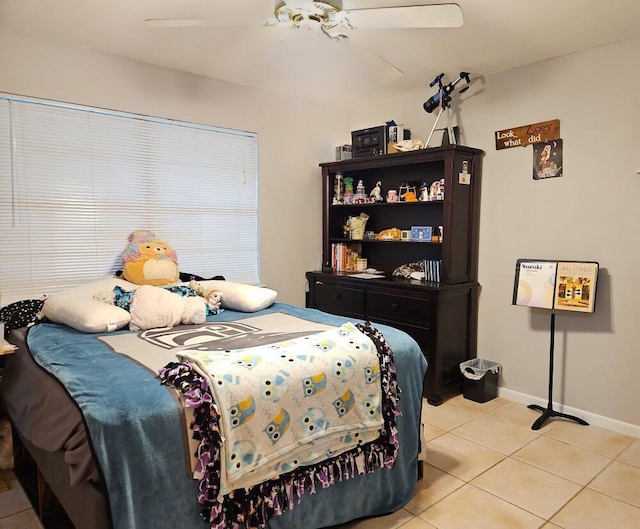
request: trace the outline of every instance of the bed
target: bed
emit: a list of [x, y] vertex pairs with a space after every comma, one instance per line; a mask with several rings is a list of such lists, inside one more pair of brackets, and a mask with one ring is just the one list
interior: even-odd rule
[[[248, 350], [315, 336], [344, 326], [348, 320], [312, 309], [304, 309], [277, 302], [251, 312], [227, 308], [198, 326], [178, 326], [170, 330], [85, 332], [61, 323], [45, 323], [12, 331], [10, 339], [19, 346], [17, 353], [8, 357], [0, 387], [0, 396], [20, 445], [24, 446], [38, 466], [40, 473], [76, 528], [107, 529], [177, 529], [215, 526], [203, 519], [199, 502], [199, 482], [193, 478], [194, 450], [198, 443], [188, 433], [194, 410], [184, 406], [185, 399], [169, 384], [160, 383], [157, 370], [182, 358], [175, 354], [194, 344], [201, 350]], [[421, 423], [422, 387], [426, 363], [417, 343], [401, 330], [374, 324], [393, 351], [393, 370], [400, 393], [397, 418], [397, 448], [393, 466], [362, 474], [352, 469], [326, 487], [313, 486], [314, 492], [300, 490], [285, 512], [269, 518], [265, 526], [271, 529], [318, 528], [340, 525], [357, 518], [381, 515], [397, 510], [412, 497], [418, 477]], [[126, 348], [123, 344], [143, 336], [145, 345]], [[226, 527], [235, 527], [228, 516]]]

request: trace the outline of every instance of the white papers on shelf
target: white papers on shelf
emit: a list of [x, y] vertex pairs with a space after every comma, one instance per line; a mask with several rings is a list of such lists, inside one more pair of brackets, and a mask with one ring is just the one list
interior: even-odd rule
[[352, 277], [364, 279], [380, 279], [384, 278], [384, 274], [380, 274], [380, 273], [376, 274], [364, 272], [360, 273], [352, 274], [348, 277]]

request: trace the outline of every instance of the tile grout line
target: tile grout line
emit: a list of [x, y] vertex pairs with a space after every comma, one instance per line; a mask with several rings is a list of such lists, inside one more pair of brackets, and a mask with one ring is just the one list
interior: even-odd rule
[[625, 504], [630, 506], [636, 508], [640, 509], [640, 505], [636, 505], [634, 504], [606, 493], [602, 491], [591, 488], [588, 488], [590, 484], [615, 462], [617, 462], [623, 465], [636, 469], [640, 469], [634, 465], [622, 462], [615, 459], [613, 459], [583, 487], [588, 490], [595, 493], [600, 494], [606, 497]]

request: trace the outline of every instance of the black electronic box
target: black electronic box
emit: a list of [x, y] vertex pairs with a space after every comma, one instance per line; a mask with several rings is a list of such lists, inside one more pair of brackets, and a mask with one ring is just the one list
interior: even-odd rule
[[352, 142], [352, 154], [353, 158], [381, 154], [387, 154], [388, 132], [388, 128], [385, 124], [377, 127], [369, 128], [351, 132]]
[[[366, 156], [388, 154], [388, 146], [389, 142], [396, 142], [402, 139], [405, 140], [410, 139], [411, 135], [410, 130], [399, 127], [392, 127], [393, 138], [390, 137], [390, 127], [385, 125], [374, 127], [351, 132], [352, 142], [352, 154], [353, 158]], [[402, 136], [402, 138], [396, 138], [395, 135]]]

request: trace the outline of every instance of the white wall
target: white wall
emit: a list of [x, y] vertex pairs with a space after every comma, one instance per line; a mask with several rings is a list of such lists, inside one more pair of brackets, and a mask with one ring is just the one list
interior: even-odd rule
[[[640, 195], [640, 142], [640, 101], [636, 94], [640, 78], [640, 39], [636, 39], [558, 58], [476, 80], [468, 92], [459, 97], [462, 144], [484, 149], [481, 213], [479, 268], [480, 295], [478, 356], [499, 362], [504, 366], [501, 383], [505, 389], [546, 400], [548, 392], [549, 311], [511, 306], [516, 258], [595, 260], [601, 264], [595, 315], [557, 312], [556, 324], [554, 400], [577, 410], [639, 427], [640, 350], [637, 319], [640, 288], [637, 278], [640, 271], [640, 230], [638, 226], [638, 202]], [[538, 181], [532, 180], [532, 146], [495, 151], [494, 131], [558, 118], [564, 146], [564, 177]], [[375, 125], [391, 118], [412, 129], [415, 137], [425, 139], [436, 117], [422, 111], [422, 102], [433, 94], [427, 86], [423, 93], [353, 110], [351, 129]]]
[[[257, 132], [259, 139], [259, 211], [261, 252], [261, 281], [279, 292], [278, 301], [304, 306], [305, 271], [318, 268], [321, 261], [321, 173], [317, 163], [332, 160], [339, 141], [335, 131], [349, 130], [348, 117], [344, 112], [226, 83], [95, 52], [4, 32], [0, 36], [0, 91], [9, 93], [88, 105]], [[233, 233], [219, 233], [233, 245]], [[141, 227], [131, 226], [132, 231]]]

